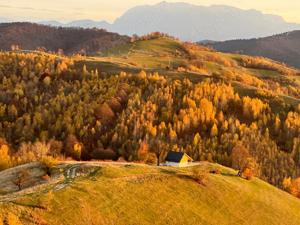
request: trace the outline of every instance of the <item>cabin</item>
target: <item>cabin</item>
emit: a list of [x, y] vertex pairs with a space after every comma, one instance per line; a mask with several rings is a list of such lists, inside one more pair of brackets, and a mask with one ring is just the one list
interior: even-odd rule
[[193, 159], [185, 153], [181, 152], [169, 151], [165, 160], [165, 165], [168, 166], [173, 166], [182, 167], [186, 166], [191, 162], [193, 162]]

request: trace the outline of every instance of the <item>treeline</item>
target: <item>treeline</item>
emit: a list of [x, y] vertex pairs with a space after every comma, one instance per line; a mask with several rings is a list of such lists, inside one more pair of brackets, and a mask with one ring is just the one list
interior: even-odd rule
[[292, 76], [296, 75], [300, 72], [298, 70], [289, 68], [285, 65], [278, 62], [273, 61], [269, 59], [262, 57], [257, 57], [241, 56], [239, 59], [242, 66], [250, 68], [260, 69], [276, 71], [281, 74], [283, 75]]
[[139, 36], [135, 34], [132, 36], [130, 42], [135, 42], [140, 41], [151, 40], [161, 38], [170, 38], [175, 40], [179, 40], [178, 39], [166, 33], [158, 32], [152, 32], [150, 33], [145, 35]]
[[283, 188], [283, 179], [300, 177], [300, 106], [294, 110], [289, 111], [284, 108], [279, 112], [274, 113], [268, 103], [256, 98], [238, 96], [231, 85], [220, 82], [207, 81], [200, 83], [192, 83], [189, 79], [171, 80], [156, 73], [148, 74], [142, 71], [138, 74], [129, 74], [123, 73], [113, 76], [101, 76], [99, 71], [88, 71], [85, 66], [81, 69], [77, 69], [69, 58], [59, 58], [51, 55], [0, 53], [1, 64], [0, 73], [0, 146], [0, 165], [1, 169], [17, 164], [40, 159], [46, 156], [53, 157], [71, 157], [78, 160], [103, 159], [111, 159], [116, 160], [121, 157], [129, 161], [141, 161], [154, 163], [158, 160], [162, 161], [169, 150], [182, 151], [186, 152], [195, 160], [206, 160], [232, 167], [232, 151], [238, 145], [243, 145], [258, 165], [260, 177], [273, 184]]
[[0, 25], [0, 49], [5, 51], [14, 50], [22, 50], [20, 49], [31, 50], [42, 49], [48, 52], [56, 52], [59, 50], [63, 49], [64, 53], [70, 55], [79, 53], [82, 54], [99, 54], [103, 51], [116, 45], [127, 43], [131, 40], [129, 37], [110, 32], [100, 29], [67, 28], [63, 27], [54, 27], [25, 22], [23, 23], [5, 23]]
[[[190, 43], [183, 43], [182, 46], [183, 50], [186, 54], [188, 60], [179, 64], [177, 68], [178, 72], [188, 71], [197, 72], [203, 75], [211, 75], [225, 81], [236, 81], [259, 88], [268, 92], [266, 97], [270, 97], [268, 95], [275, 97], [279, 95], [287, 95], [299, 98], [300, 96], [300, 91], [296, 75], [298, 75], [299, 71], [288, 67], [283, 64], [261, 57], [239, 56], [229, 57], [225, 55], [218, 53], [207, 47]], [[216, 67], [213, 71], [209, 68]], [[269, 73], [272, 75], [264, 75]]]

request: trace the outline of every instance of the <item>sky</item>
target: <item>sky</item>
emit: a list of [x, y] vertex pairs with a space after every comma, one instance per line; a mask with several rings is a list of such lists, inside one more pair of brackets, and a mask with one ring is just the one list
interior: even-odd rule
[[[123, 14], [127, 10], [137, 5], [154, 4], [161, 2], [163, 0], [0, 0], [0, 14], [2, 18], [7, 18], [19, 20], [41, 21], [42, 20], [57, 20], [63, 22], [67, 22], [79, 19], [90, 19], [99, 21], [104, 20], [112, 22]], [[263, 12], [282, 16], [286, 21], [300, 23], [300, 0], [174, 0], [168, 0], [168, 2], [185, 2], [198, 5], [203, 5], [207, 6], [212, 5], [226, 5], [233, 6], [244, 9], [255, 9]]]

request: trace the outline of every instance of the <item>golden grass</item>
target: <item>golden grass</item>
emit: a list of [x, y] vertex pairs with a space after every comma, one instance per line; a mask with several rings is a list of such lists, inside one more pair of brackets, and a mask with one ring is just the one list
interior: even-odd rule
[[[192, 179], [192, 168], [160, 168], [144, 166], [114, 167], [103, 167], [95, 175], [78, 179], [65, 189], [51, 193], [27, 197], [21, 201], [23, 206], [19, 204], [6, 204], [0, 206], [0, 211], [4, 217], [8, 213], [14, 213], [26, 224], [34, 224], [28, 219], [31, 214], [52, 225], [61, 224], [71, 225], [92, 224], [134, 224], [138, 225], [167, 224], [180, 225], [184, 224], [241, 225], [266, 225], [270, 224], [291, 225], [298, 225], [300, 220], [300, 200], [258, 179], [247, 181], [235, 176], [235, 171], [217, 165], [204, 163], [200, 165], [201, 169], [219, 168], [223, 174], [209, 174], [207, 184], [203, 186]], [[38, 209], [27, 206], [31, 203], [39, 204], [44, 201], [45, 209]]]

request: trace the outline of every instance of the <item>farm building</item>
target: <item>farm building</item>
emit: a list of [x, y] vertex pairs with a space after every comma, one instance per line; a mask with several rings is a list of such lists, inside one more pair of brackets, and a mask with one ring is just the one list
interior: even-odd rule
[[188, 163], [193, 161], [193, 159], [185, 153], [181, 152], [169, 151], [165, 160], [166, 161], [165, 164], [167, 166], [174, 166], [183, 167], [187, 165], [188, 165]]

